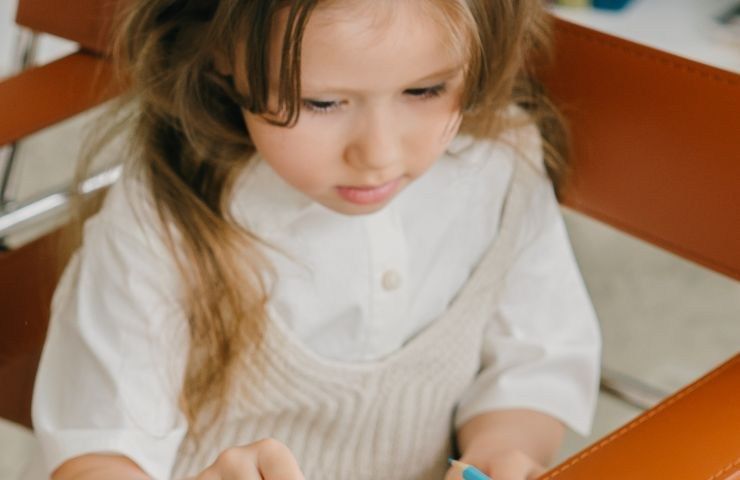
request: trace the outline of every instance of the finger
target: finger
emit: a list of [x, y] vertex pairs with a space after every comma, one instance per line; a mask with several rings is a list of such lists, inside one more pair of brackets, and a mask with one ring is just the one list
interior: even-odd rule
[[266, 480], [304, 480], [304, 477], [292, 452], [283, 443], [270, 439], [258, 442], [254, 445], [257, 449], [257, 468], [262, 476]]
[[536, 466], [533, 466], [530, 472], [527, 477], [527, 480], [535, 480], [539, 477], [546, 473], [547, 469], [539, 465], [534, 465]]
[[221, 480], [221, 476], [217, 473], [216, 469], [210, 467], [197, 475], [194, 480]]
[[196, 480], [263, 480], [257, 466], [258, 451], [255, 445], [241, 447], [232, 447], [225, 450], [221, 453], [213, 464], [202, 473], [208, 475], [203, 478], [200, 477]]
[[494, 463], [488, 468], [482, 469], [486, 475], [496, 480], [535, 480], [539, 475], [545, 471], [532, 462], [503, 461], [499, 463]]
[[452, 467], [454, 468], [449, 468], [444, 478], [444, 480], [461, 480], [461, 476], [459, 470], [459, 469]]

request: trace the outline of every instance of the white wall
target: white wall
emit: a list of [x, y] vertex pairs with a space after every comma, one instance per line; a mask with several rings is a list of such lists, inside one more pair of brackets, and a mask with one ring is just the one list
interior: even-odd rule
[[559, 16], [577, 23], [684, 57], [731, 71], [740, 73], [740, 36], [731, 37], [728, 29], [721, 29], [715, 18], [718, 14], [737, 4], [738, 0], [633, 0], [626, 9], [617, 13], [603, 10], [558, 7], [554, 10]]
[[13, 20], [15, 13], [15, 0], [0, 0], [0, 78], [9, 74], [12, 56], [12, 50], [14, 42], [14, 36], [15, 30]]
[[[0, 78], [10, 75], [15, 71], [16, 66], [15, 49], [20, 28], [16, 25], [14, 21], [16, 9], [16, 0], [0, 0]], [[38, 40], [37, 63], [44, 63], [72, 52], [76, 49], [76, 44], [69, 41], [52, 37], [48, 35], [41, 35]]]

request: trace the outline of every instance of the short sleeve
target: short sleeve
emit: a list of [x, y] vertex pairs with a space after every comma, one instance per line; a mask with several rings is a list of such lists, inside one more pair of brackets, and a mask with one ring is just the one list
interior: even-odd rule
[[575, 260], [561, 214], [550, 183], [543, 178], [532, 194], [532, 199], [525, 213], [525, 222], [529, 240], [522, 247], [505, 277], [498, 306], [491, 314], [484, 336], [480, 372], [460, 403], [456, 415], [456, 427], [460, 427], [474, 416], [488, 411], [516, 408], [528, 408], [551, 415], [582, 435], [590, 431], [598, 393], [601, 344], [597, 319]]
[[168, 478], [178, 449], [186, 430], [186, 422], [177, 405], [186, 349], [186, 325], [178, 304], [173, 266], [161, 244], [157, 244], [153, 235], [145, 235], [135, 215], [128, 209], [121, 186], [113, 187], [103, 211], [85, 224], [84, 244], [70, 262], [55, 292], [49, 329], [36, 380], [33, 402], [33, 422], [49, 474], [70, 458], [91, 453], [113, 453], [129, 457], [153, 478]]

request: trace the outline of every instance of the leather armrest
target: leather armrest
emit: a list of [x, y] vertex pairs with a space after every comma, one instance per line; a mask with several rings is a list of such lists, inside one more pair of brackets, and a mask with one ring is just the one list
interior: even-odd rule
[[16, 15], [16, 23], [35, 31], [43, 32], [77, 42], [85, 49], [97, 52], [109, 52], [111, 31], [117, 10], [126, 3], [126, 0], [19, 0]]
[[42, 66], [29, 69], [15, 76], [0, 81], [0, 104], [3, 113], [0, 117], [0, 146], [12, 143], [37, 131], [66, 119], [96, 106], [123, 92], [123, 86], [113, 81], [113, 67], [108, 59], [84, 52], [78, 52]]
[[740, 353], [725, 363], [598, 442], [573, 456], [544, 475], [539, 480], [635, 480], [675, 479], [726, 480], [740, 478]]
[[0, 313], [0, 383], [2, 390], [0, 397], [0, 417], [31, 427], [31, 399], [35, 375], [48, 325], [50, 300], [63, 265], [70, 254], [62, 249], [62, 233], [60, 229], [16, 250], [0, 252]]

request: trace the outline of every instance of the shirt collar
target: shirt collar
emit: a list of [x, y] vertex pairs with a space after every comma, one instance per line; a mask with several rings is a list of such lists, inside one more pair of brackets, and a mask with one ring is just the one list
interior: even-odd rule
[[475, 140], [472, 136], [465, 134], [459, 134], [454, 137], [448, 146], [443, 155], [450, 155], [455, 156], [460, 154], [473, 144]]
[[241, 174], [234, 187], [234, 192], [232, 202], [232, 212], [237, 222], [252, 232], [257, 234], [269, 232], [282, 228], [298, 219], [307, 212], [321, 206], [314, 201], [284, 181], [259, 154], [255, 154], [249, 161], [248, 165]]

